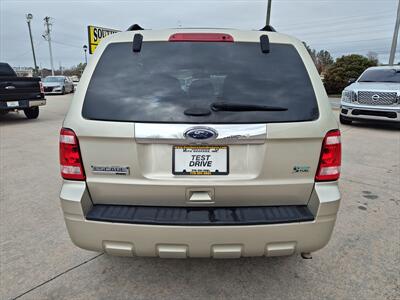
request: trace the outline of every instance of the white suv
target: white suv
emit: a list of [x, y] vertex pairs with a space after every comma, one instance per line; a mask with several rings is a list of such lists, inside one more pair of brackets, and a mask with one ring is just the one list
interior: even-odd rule
[[330, 239], [340, 202], [338, 183], [341, 160], [340, 133], [321, 80], [305, 47], [299, 40], [276, 32], [217, 29], [171, 29], [167, 30], [139, 30], [123, 32], [109, 36], [100, 44], [84, 72], [60, 133], [60, 161], [63, 184], [60, 196], [66, 224], [71, 238], [77, 246], [114, 255], [141, 256], [154, 256], [170, 258], [200, 257], [231, 258], [246, 256], [277, 256], [312, 252], [324, 247]]
[[353, 83], [344, 89], [342, 93], [340, 119], [341, 124], [350, 124], [354, 121], [370, 120], [381, 121], [400, 122], [400, 66], [381, 66], [379, 67], [372, 67], [363, 72], [361, 76]]

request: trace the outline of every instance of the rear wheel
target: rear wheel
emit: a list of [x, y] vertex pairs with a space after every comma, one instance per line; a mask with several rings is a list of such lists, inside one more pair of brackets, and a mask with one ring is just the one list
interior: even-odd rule
[[340, 123], [345, 125], [349, 125], [352, 124], [352, 121], [349, 119], [341, 115], [340, 116]]
[[39, 108], [37, 105], [36, 107], [32, 107], [30, 108], [24, 109], [24, 113], [28, 119], [34, 119], [38, 118], [39, 114]]

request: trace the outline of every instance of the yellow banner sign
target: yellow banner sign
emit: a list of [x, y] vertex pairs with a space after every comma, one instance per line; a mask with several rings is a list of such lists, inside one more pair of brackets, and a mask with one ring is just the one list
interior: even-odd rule
[[96, 48], [99, 44], [101, 40], [102, 39], [111, 34], [113, 34], [121, 31], [119, 30], [118, 30], [106, 28], [95, 26], [89, 25], [88, 28], [88, 33], [89, 53], [93, 54]]

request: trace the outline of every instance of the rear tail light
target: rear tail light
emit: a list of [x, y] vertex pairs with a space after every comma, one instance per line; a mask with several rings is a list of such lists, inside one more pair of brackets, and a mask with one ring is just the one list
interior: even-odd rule
[[39, 82], [40, 89], [40, 93], [44, 94], [44, 88], [42, 82]]
[[228, 34], [216, 33], [175, 33], [169, 37], [169, 41], [172, 42], [234, 42], [234, 40], [232, 36]]
[[341, 138], [339, 130], [332, 130], [327, 133], [323, 141], [320, 159], [317, 171], [315, 178], [315, 181], [331, 181], [338, 180], [340, 176], [341, 160]]
[[69, 129], [62, 128], [60, 132], [60, 144], [59, 142], [60, 149], [60, 161], [61, 175], [64, 179], [73, 180], [85, 180], [85, 175], [80, 152], [78, 139], [73, 131]]

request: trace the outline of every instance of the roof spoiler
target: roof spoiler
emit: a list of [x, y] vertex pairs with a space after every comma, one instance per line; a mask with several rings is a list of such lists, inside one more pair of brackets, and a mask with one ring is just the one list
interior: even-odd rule
[[130, 26], [127, 30], [128, 31], [132, 31], [143, 30], [145, 29], [140, 26], [141, 25], [136, 24], [134, 24]]
[[264, 27], [259, 30], [262, 31], [276, 32], [276, 31], [273, 26], [269, 25], [265, 25]]

